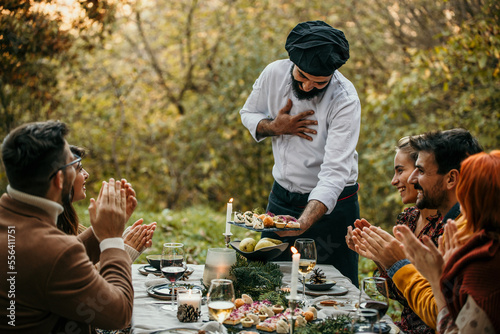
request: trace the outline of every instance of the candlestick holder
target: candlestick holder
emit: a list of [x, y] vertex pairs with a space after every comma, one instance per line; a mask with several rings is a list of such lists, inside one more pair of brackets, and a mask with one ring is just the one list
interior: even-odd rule
[[287, 298], [289, 301], [289, 307], [291, 311], [289, 320], [290, 326], [290, 334], [293, 334], [295, 330], [295, 323], [297, 318], [295, 314], [295, 311], [301, 299], [295, 297], [295, 298], [288, 296]]
[[232, 233], [223, 233], [223, 234], [225, 237], [225, 244], [226, 248], [230, 248], [230, 244]]

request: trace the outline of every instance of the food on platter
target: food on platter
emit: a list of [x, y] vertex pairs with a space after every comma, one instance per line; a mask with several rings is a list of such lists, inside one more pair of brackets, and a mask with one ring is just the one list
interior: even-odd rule
[[307, 322], [313, 321], [314, 319], [314, 315], [311, 311], [307, 311], [303, 313], [304, 317]]
[[256, 251], [262, 248], [268, 247], [272, 247], [277, 245], [281, 245], [283, 242], [279, 240], [265, 237], [261, 239], [257, 242], [252, 238], [249, 237], [244, 239], [239, 243], [239, 250], [248, 253]]
[[234, 218], [234, 223], [243, 225], [258, 230], [277, 228], [300, 228], [300, 224], [298, 223], [296, 218], [288, 215], [275, 215], [271, 213], [262, 214], [258, 214], [251, 211], [245, 211], [244, 213], [236, 212]]
[[252, 327], [254, 325], [254, 321], [249, 317], [248, 316], [244, 318], [241, 321], [242, 326], [245, 328]]
[[[285, 310], [283, 306], [277, 305], [272, 305], [268, 300], [260, 301], [253, 301], [251, 297], [244, 294], [236, 300], [246, 301], [238, 307], [233, 310], [225, 324], [232, 325], [237, 325], [241, 323], [241, 327], [249, 328], [255, 325], [258, 330], [269, 332], [288, 333], [288, 319], [291, 314], [291, 310], [287, 309]], [[299, 308], [295, 309], [294, 313], [297, 317], [295, 325], [300, 327], [317, 318], [317, 310], [313, 307], [311, 307], [305, 311]]]
[[242, 294], [242, 298], [244, 302], [244, 303], [249, 305], [253, 304], [253, 300], [252, 297], [246, 294]]
[[238, 308], [246, 303], [244, 301], [242, 298], [236, 298], [234, 304], [236, 308]]
[[266, 216], [261, 220], [263, 220], [264, 226], [264, 227], [271, 228], [269, 227], [273, 227], [275, 226], [275, 222], [271, 216]]
[[298, 327], [305, 327], [307, 323], [306, 319], [302, 315], [298, 315], [295, 322], [295, 326]]
[[237, 325], [241, 322], [241, 318], [231, 317], [231, 315], [222, 323], [229, 325]]
[[289, 333], [289, 326], [288, 322], [283, 319], [280, 319], [276, 324], [276, 332], [281, 334], [284, 333]]
[[334, 306], [338, 304], [338, 302], [334, 300], [324, 300], [319, 302], [321, 303], [319, 304], [326, 306]]
[[239, 249], [245, 252], [253, 252], [257, 243], [253, 238], [245, 238], [240, 242]]
[[257, 325], [256, 326], [257, 329], [260, 330], [268, 332], [272, 332], [276, 330], [276, 324], [270, 323], [262, 322]]
[[[317, 318], [317, 310], [316, 308], [311, 306], [311, 307], [308, 308], [306, 312], [311, 312], [313, 315], [313, 319], [311, 320], [316, 320]], [[306, 319], [307, 321], [307, 318]]]
[[286, 224], [285, 222], [275, 222], [275, 227], [278, 228], [285, 228]]
[[300, 228], [300, 223], [296, 222], [288, 222], [285, 226], [285, 228]]
[[284, 311], [284, 307], [280, 305], [273, 305], [272, 310], [274, 313], [275, 314], [276, 314], [280, 313]]
[[258, 250], [262, 248], [269, 247], [282, 244], [282, 241], [265, 237], [259, 240], [255, 246], [254, 251]]

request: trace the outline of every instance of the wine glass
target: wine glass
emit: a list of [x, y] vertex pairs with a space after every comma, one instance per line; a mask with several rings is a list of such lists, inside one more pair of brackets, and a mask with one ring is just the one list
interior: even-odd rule
[[300, 238], [295, 240], [294, 246], [297, 250], [300, 255], [299, 266], [299, 272], [302, 276], [303, 290], [303, 295], [302, 300], [305, 306], [307, 304], [305, 294], [305, 285], [306, 275], [315, 267], [317, 259], [317, 255], [315, 243], [313, 239]]
[[226, 279], [212, 279], [209, 290], [207, 296], [207, 303], [210, 315], [219, 323], [220, 328], [222, 328], [222, 324], [230, 315], [234, 308], [234, 303], [235, 297], [233, 284], [232, 280]]
[[161, 270], [163, 275], [166, 279], [170, 281], [170, 291], [172, 302], [170, 308], [166, 307], [162, 308], [170, 310], [175, 310], [174, 304], [175, 296], [176, 281], [183, 275], [187, 268], [184, 261], [184, 245], [181, 243], [164, 243], [162, 255], [161, 260]]
[[379, 319], [379, 315], [377, 309], [371, 309], [367, 308], [365, 309], [361, 309], [356, 313], [352, 319], [351, 333], [364, 333], [368, 334], [368, 333], [372, 334], [380, 332], [380, 327], [376, 330], [375, 325]]
[[362, 280], [362, 290], [369, 298], [368, 300], [364, 300], [361, 292], [359, 304], [361, 309], [373, 309], [377, 310], [379, 315], [378, 318], [381, 319], [386, 313], [388, 309], [388, 291], [387, 282], [385, 278], [381, 277], [367, 277]]

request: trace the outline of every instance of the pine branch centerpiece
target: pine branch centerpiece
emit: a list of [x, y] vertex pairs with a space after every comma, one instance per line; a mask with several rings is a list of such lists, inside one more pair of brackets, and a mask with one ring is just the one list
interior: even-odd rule
[[288, 303], [285, 292], [281, 290], [283, 274], [280, 269], [279, 265], [271, 262], [266, 263], [249, 261], [244, 257], [237, 253], [237, 261], [230, 269], [230, 274], [234, 279], [233, 283], [236, 295], [241, 295], [246, 294], [250, 296], [255, 300], [269, 300], [272, 304], [279, 305], [286, 307]]

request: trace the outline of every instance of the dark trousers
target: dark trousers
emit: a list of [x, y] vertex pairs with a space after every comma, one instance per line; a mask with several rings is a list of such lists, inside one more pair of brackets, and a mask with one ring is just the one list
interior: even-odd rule
[[[278, 239], [288, 243], [292, 247], [296, 239], [301, 238], [311, 238], [315, 240], [317, 251], [317, 264], [330, 264], [334, 266], [345, 276], [349, 278], [355, 286], [359, 287], [358, 278], [358, 254], [349, 249], [345, 241], [348, 226], [354, 226], [354, 221], [360, 218], [358, 198], [357, 193], [358, 189], [358, 185], [345, 187], [339, 198], [337, 204], [331, 214], [325, 215], [311, 226], [308, 230], [299, 236], [282, 238], [272, 232], [263, 232], [261, 237], [266, 237]], [[277, 215], [288, 215], [299, 218], [304, 209], [307, 204], [309, 194], [304, 194], [292, 193], [285, 189], [276, 182], [274, 182], [268, 201], [267, 211]], [[289, 248], [277, 258], [272, 261], [291, 261], [291, 252]]]

